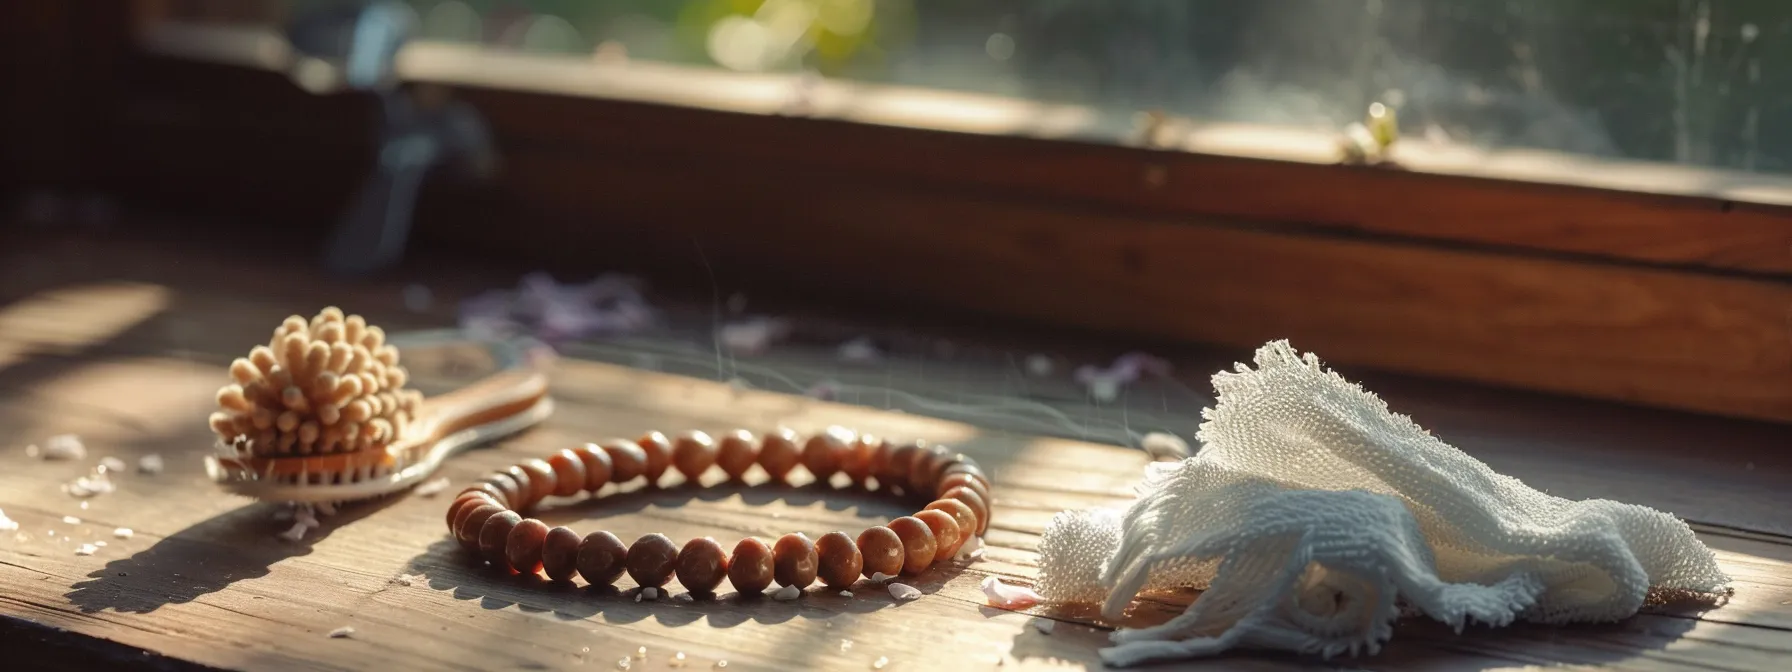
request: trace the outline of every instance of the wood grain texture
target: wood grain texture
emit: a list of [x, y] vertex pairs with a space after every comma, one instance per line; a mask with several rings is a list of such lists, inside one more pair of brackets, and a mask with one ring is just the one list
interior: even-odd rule
[[[394, 328], [429, 326], [435, 316], [403, 313], [393, 289], [303, 282], [291, 263], [206, 253], [208, 264], [174, 264], [142, 250], [113, 259], [98, 245], [83, 266], [38, 247], [0, 273], [0, 433], [13, 438], [77, 432], [92, 452], [84, 464], [29, 459], [15, 446], [0, 453], [0, 507], [23, 527], [0, 541], [0, 630], [8, 641], [43, 636], [45, 626], [111, 643], [77, 652], [148, 650], [143, 665], [171, 669], [184, 665], [234, 669], [416, 667], [451, 669], [562, 668], [609, 664], [646, 645], [652, 670], [681, 650], [698, 670], [725, 658], [733, 669], [866, 669], [877, 656], [889, 656], [892, 669], [1017, 669], [1093, 669], [1108, 627], [1073, 609], [1021, 615], [984, 608], [977, 582], [990, 574], [1025, 583], [1036, 573], [1038, 536], [1056, 508], [1123, 504], [1146, 459], [1136, 450], [905, 413], [892, 413], [575, 359], [564, 359], [553, 384], [561, 409], [545, 427], [450, 461], [445, 474], [460, 483], [493, 468], [581, 441], [649, 429], [848, 425], [888, 435], [924, 436], [955, 445], [989, 466], [998, 488], [986, 561], [918, 576], [924, 599], [898, 604], [879, 588], [858, 584], [853, 599], [818, 590], [794, 604], [722, 596], [717, 601], [636, 603], [628, 593], [548, 586], [475, 568], [438, 530], [447, 496], [396, 498], [344, 510], [303, 543], [278, 542], [271, 508], [215, 494], [197, 467], [210, 442], [203, 420], [229, 357], [263, 337], [280, 316], [326, 301], [356, 306]], [[1663, 609], [1609, 626], [1449, 631], [1421, 622], [1404, 623], [1381, 656], [1336, 662], [1363, 669], [1495, 669], [1554, 664], [1631, 669], [1771, 669], [1792, 647], [1792, 545], [1775, 535], [1702, 526], [1700, 534], [1739, 583], [1736, 597], [1720, 609], [1702, 612]], [[654, 530], [681, 537], [852, 530], [906, 511], [874, 496], [800, 483], [790, 488], [684, 488], [671, 481], [661, 490], [622, 489], [594, 502], [567, 499], [545, 516], [581, 529], [609, 529], [626, 538]], [[1621, 480], [1588, 475], [1566, 483], [1575, 496], [1616, 496], [1643, 482], [1665, 491], [1684, 478], [1688, 492], [1722, 491], [1726, 484], [1644, 452]], [[168, 460], [167, 473], [120, 475], [118, 492], [80, 504], [58, 490], [102, 455], [135, 458], [153, 452]], [[1570, 444], [1527, 455], [1517, 442], [1484, 443], [1476, 454], [1492, 462], [1515, 459], [1529, 473], [1566, 472], [1583, 465], [1570, 434], [1555, 437]], [[476, 377], [451, 358], [418, 351], [406, 356], [421, 387], [440, 391]], [[1239, 654], [1191, 666], [1195, 669], [1309, 669], [1320, 664], [1292, 657]], [[1737, 497], [1743, 520], [1768, 518], [1784, 504], [1753, 496]], [[1143, 623], [1175, 614], [1190, 596], [1145, 603], [1135, 617]], [[1049, 636], [1029, 625], [1036, 616], [1061, 623]], [[74, 547], [108, 541], [94, 556], [76, 556]], [[342, 625], [356, 628], [348, 639], [326, 637]], [[130, 540], [111, 537], [115, 526], [136, 529]], [[1760, 468], [1784, 470], [1768, 455]]]
[[512, 154], [504, 187], [513, 194], [499, 209], [516, 208], [541, 225], [536, 236], [502, 240], [464, 234], [460, 242], [517, 251], [562, 250], [563, 256], [741, 279], [774, 267], [796, 284], [1137, 336], [1249, 347], [1286, 337], [1337, 362], [1738, 417], [1792, 421], [1792, 281], [1723, 277], [1684, 271], [1582, 263], [1487, 251], [1300, 235], [1194, 220], [1142, 218], [926, 189], [834, 179], [826, 173], [794, 170], [766, 173], [746, 164], [635, 158], [601, 163], [542, 151]]

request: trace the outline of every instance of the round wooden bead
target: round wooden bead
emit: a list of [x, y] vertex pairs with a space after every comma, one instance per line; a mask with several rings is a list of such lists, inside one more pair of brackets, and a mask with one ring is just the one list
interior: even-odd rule
[[854, 539], [842, 532], [835, 531], [822, 536], [814, 543], [818, 561], [817, 577], [829, 588], [842, 589], [849, 587], [859, 578], [863, 565], [862, 555]]
[[916, 443], [903, 443], [892, 447], [889, 452], [889, 459], [882, 470], [876, 474], [880, 489], [905, 491], [909, 489], [908, 478], [912, 465], [912, 458], [921, 451], [921, 446]]
[[778, 539], [773, 548], [774, 570], [774, 580], [781, 586], [794, 586], [800, 589], [808, 587], [816, 579], [818, 568], [818, 558], [814, 543], [801, 533], [789, 533]]
[[463, 513], [457, 523], [456, 538], [463, 548], [477, 553], [480, 549], [480, 534], [485, 523], [492, 516], [508, 509], [495, 505], [481, 505]]
[[905, 551], [900, 537], [890, 528], [882, 526], [874, 526], [863, 531], [857, 539], [857, 544], [862, 556], [862, 574], [868, 578], [878, 573], [894, 576], [902, 572], [905, 560]]
[[990, 499], [988, 485], [975, 475], [959, 472], [944, 476], [936, 485], [937, 493], [944, 493], [956, 487], [966, 487], [974, 491], [987, 503]]
[[763, 437], [758, 460], [760, 465], [773, 480], [784, 480], [799, 461], [800, 451], [796, 443], [797, 435], [789, 429], [780, 428], [776, 431], [767, 434]]
[[690, 540], [679, 552], [676, 560], [675, 573], [679, 582], [690, 592], [703, 594], [712, 593], [728, 575], [729, 565], [729, 558], [722, 548], [714, 539], [708, 537]]
[[570, 581], [577, 572], [577, 562], [581, 539], [576, 532], [563, 526], [550, 529], [545, 538], [542, 556], [542, 570], [548, 579], [558, 582]]
[[612, 468], [611, 478], [613, 483], [627, 483], [645, 472], [647, 456], [645, 450], [634, 442], [624, 439], [610, 439], [601, 444], [601, 448], [607, 453], [611, 460]]
[[479, 535], [479, 547], [481, 555], [495, 566], [506, 569], [512, 569], [507, 556], [507, 544], [510, 533], [524, 520], [519, 513], [511, 510], [504, 510], [488, 518], [482, 526]]
[[446, 522], [451, 535], [457, 531], [456, 523], [461, 514], [473, 507], [488, 504], [496, 506], [502, 506], [494, 496], [486, 492], [478, 490], [469, 490], [459, 495], [449, 509]]
[[937, 510], [951, 515], [957, 524], [961, 535], [960, 546], [975, 536], [978, 523], [977, 515], [971, 507], [964, 502], [957, 499], [941, 499], [928, 504], [924, 510]]
[[977, 516], [978, 523], [975, 534], [981, 535], [986, 532], [989, 518], [989, 510], [987, 502], [972, 489], [964, 487], [956, 487], [940, 495], [939, 499], [956, 499], [963, 502], [970, 507]]
[[861, 435], [861, 441], [869, 446], [868, 475], [875, 477], [885, 472], [889, 467], [890, 453], [894, 445], [891, 441], [873, 437], [869, 435]]
[[858, 435], [850, 442], [840, 454], [840, 470], [847, 475], [850, 480], [856, 484], [861, 484], [869, 478], [872, 473], [872, 458], [874, 447], [882, 442], [869, 435]]
[[936, 552], [932, 562], [936, 564], [949, 560], [957, 553], [964, 540], [963, 534], [954, 518], [951, 514], [935, 509], [929, 509], [916, 513], [914, 517], [927, 524], [933, 534], [936, 544]]
[[702, 476], [715, 463], [718, 456], [718, 449], [714, 440], [706, 433], [699, 431], [693, 431], [681, 435], [674, 441], [671, 458], [674, 466], [690, 483], [699, 483]]
[[752, 433], [745, 430], [735, 430], [723, 435], [718, 442], [716, 463], [731, 479], [740, 479], [759, 457], [759, 447]]
[[854, 437], [845, 429], [832, 426], [825, 431], [810, 437], [802, 449], [801, 462], [819, 482], [827, 482], [840, 468], [840, 457]]
[[744, 594], [755, 594], [763, 592], [775, 579], [774, 554], [772, 548], [762, 540], [750, 537], [741, 540], [733, 550], [728, 571], [729, 581], [736, 590]]
[[[516, 508], [525, 500], [531, 489], [524, 484], [518, 482], [516, 475], [509, 473], [508, 469], [516, 469], [520, 474], [520, 469], [510, 466], [506, 471], [489, 474], [481, 478], [478, 482], [490, 486], [497, 491], [500, 503], [508, 508]], [[522, 478], [527, 478], [526, 474], [522, 474]]]
[[626, 562], [628, 575], [641, 587], [661, 587], [668, 583], [674, 574], [679, 548], [664, 534], [652, 533], [641, 537], [629, 547]]
[[538, 572], [543, 564], [544, 550], [549, 530], [548, 526], [539, 520], [531, 518], [522, 520], [512, 528], [505, 543], [505, 555], [510, 567], [520, 573], [531, 574]]
[[935, 467], [957, 454], [953, 450], [942, 445], [932, 445], [923, 449], [911, 458], [911, 465], [908, 480], [912, 490], [916, 492], [933, 492], [932, 488], [935, 481]]
[[583, 538], [578, 547], [575, 564], [578, 574], [589, 584], [595, 586], [606, 586], [612, 584], [623, 575], [627, 567], [628, 548], [612, 533], [605, 531], [596, 531]]
[[536, 458], [532, 458], [516, 465], [529, 475], [531, 490], [528, 499], [528, 507], [532, 507], [547, 497], [553, 494], [557, 488], [555, 471], [546, 461]]
[[954, 452], [950, 456], [935, 462], [932, 469], [931, 480], [937, 484], [951, 473], [966, 473], [966, 469], [976, 469], [980, 475], [981, 470], [977, 468], [974, 460], [968, 456], [961, 453]]
[[937, 543], [929, 526], [924, 522], [911, 516], [905, 516], [893, 520], [886, 526], [900, 537], [904, 550], [903, 572], [909, 574], [919, 574], [925, 571], [933, 562], [937, 553]]
[[657, 485], [660, 479], [671, 466], [671, 455], [672, 447], [670, 442], [664, 434], [656, 431], [645, 433], [635, 441], [645, 451], [646, 457], [643, 474], [651, 487]]
[[609, 453], [595, 444], [586, 444], [572, 450], [584, 464], [586, 479], [584, 489], [590, 492], [595, 493], [611, 480], [612, 465]]
[[555, 487], [551, 494], [558, 497], [569, 497], [577, 494], [584, 490], [587, 483], [587, 476], [583, 458], [569, 449], [561, 449], [546, 461], [555, 474]]

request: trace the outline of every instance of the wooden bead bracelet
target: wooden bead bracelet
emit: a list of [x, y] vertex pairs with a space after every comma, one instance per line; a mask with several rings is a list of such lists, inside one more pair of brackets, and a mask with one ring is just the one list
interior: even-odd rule
[[[570, 581], [576, 573], [592, 585], [611, 585], [626, 572], [641, 588], [661, 588], [675, 576], [689, 592], [712, 594], [725, 578], [742, 594], [762, 593], [773, 583], [802, 590], [818, 579], [829, 588], [845, 589], [862, 576], [916, 574], [955, 556], [963, 545], [988, 530], [990, 481], [973, 459], [943, 446], [892, 442], [834, 427], [805, 440], [784, 428], [756, 440], [752, 433], [739, 429], [716, 439], [696, 430], [671, 439], [656, 431], [632, 441], [619, 439], [562, 450], [544, 460], [536, 458], [486, 476], [459, 494], [447, 513], [448, 529], [460, 544], [494, 566], [522, 573], [542, 572], [553, 581]], [[712, 538], [699, 538], [679, 546], [663, 534], [647, 534], [628, 546], [607, 530], [584, 535], [521, 515], [549, 496], [567, 497], [644, 477], [652, 487], [673, 467], [694, 484], [713, 466], [737, 481], [756, 463], [775, 481], [784, 481], [799, 463], [823, 484], [840, 472], [860, 486], [875, 478], [878, 490], [929, 501], [921, 511], [865, 530], [855, 538], [836, 530], [812, 542], [802, 533], [786, 534], [770, 545], [758, 538], [743, 538], [729, 554]]]

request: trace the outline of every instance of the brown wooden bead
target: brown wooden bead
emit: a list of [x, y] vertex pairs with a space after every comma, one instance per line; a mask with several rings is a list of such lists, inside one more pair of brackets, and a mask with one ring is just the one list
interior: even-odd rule
[[956, 487], [966, 487], [976, 492], [987, 504], [990, 500], [988, 484], [978, 477], [972, 474], [960, 472], [944, 476], [936, 485], [937, 493], [944, 493]]
[[858, 435], [840, 454], [840, 471], [844, 473], [856, 484], [862, 484], [872, 475], [872, 458], [875, 447], [881, 444], [881, 440], [869, 435]]
[[891, 521], [887, 526], [900, 537], [904, 550], [903, 572], [910, 574], [920, 574], [933, 564], [937, 551], [937, 543], [929, 526], [924, 522], [911, 516], [904, 516]]
[[652, 533], [641, 537], [628, 548], [627, 563], [627, 573], [640, 587], [662, 587], [674, 576], [677, 555], [680, 549], [664, 534]]
[[836, 531], [822, 536], [815, 543], [818, 562], [817, 576], [828, 588], [841, 589], [849, 587], [859, 578], [863, 565], [863, 558], [855, 540], [844, 533]]
[[583, 538], [578, 547], [575, 564], [578, 574], [589, 584], [595, 586], [607, 586], [612, 584], [623, 575], [627, 567], [628, 549], [618, 537], [608, 531], [596, 531]]
[[868, 472], [870, 476], [875, 477], [883, 473], [888, 469], [892, 450], [896, 444], [886, 439], [881, 439], [861, 434], [861, 440], [870, 446], [868, 465]]
[[584, 465], [586, 477], [584, 489], [594, 494], [610, 481], [612, 473], [612, 465], [609, 453], [596, 444], [586, 444], [573, 449]]
[[750, 537], [741, 540], [732, 551], [728, 575], [731, 585], [738, 591], [744, 594], [757, 594], [769, 587], [775, 578], [774, 559], [772, 548], [760, 539]]
[[556, 475], [553, 467], [544, 460], [532, 458], [516, 465], [527, 473], [530, 479], [531, 489], [528, 501], [530, 508], [555, 492], [557, 488]]
[[480, 534], [485, 523], [492, 516], [508, 509], [495, 505], [481, 505], [464, 512], [457, 522], [456, 538], [463, 548], [477, 553], [480, 549]]
[[476, 490], [469, 490], [459, 495], [449, 508], [446, 521], [450, 534], [454, 534], [457, 529], [456, 523], [461, 514], [473, 507], [487, 504], [497, 506], [503, 506], [494, 496], [487, 492]]
[[713, 538], [692, 539], [679, 551], [676, 561], [675, 573], [680, 583], [690, 592], [703, 594], [712, 593], [728, 575], [729, 559], [723, 549]]
[[814, 543], [801, 533], [789, 533], [778, 539], [773, 548], [774, 568], [774, 580], [781, 586], [794, 586], [800, 589], [806, 588], [814, 582], [818, 569], [818, 558]]
[[853, 437], [843, 429], [831, 426], [827, 431], [816, 434], [808, 439], [802, 450], [801, 462], [819, 482], [826, 483], [840, 468], [840, 458]]
[[957, 524], [961, 534], [960, 545], [967, 542], [976, 535], [976, 530], [979, 523], [977, 516], [973, 509], [966, 503], [957, 499], [941, 499], [928, 504], [924, 510], [937, 510], [951, 515]]
[[949, 513], [935, 509], [929, 509], [916, 513], [914, 517], [927, 524], [933, 534], [936, 545], [936, 553], [932, 562], [936, 564], [949, 560], [956, 554], [965, 539], [954, 517]]
[[868, 578], [878, 573], [894, 576], [902, 572], [905, 561], [905, 551], [901, 538], [890, 528], [882, 526], [874, 526], [863, 531], [857, 539], [857, 544], [862, 556], [862, 574]]
[[482, 526], [479, 535], [479, 546], [481, 555], [495, 566], [506, 569], [511, 569], [506, 551], [509, 535], [523, 520], [521, 515], [511, 510], [504, 510], [488, 518]]
[[506, 472], [496, 472], [480, 478], [473, 487], [483, 484], [491, 487], [495, 492], [501, 504], [509, 508], [514, 508], [524, 500], [529, 492], [529, 488], [521, 486], [513, 475]]
[[513, 493], [506, 501], [506, 506], [513, 510], [525, 509], [532, 503], [530, 499], [533, 489], [528, 473], [519, 466], [513, 465], [500, 472], [492, 475], [489, 481], [501, 488], [505, 488], [504, 482], [508, 482], [509, 492]]
[[624, 439], [611, 439], [602, 443], [601, 448], [610, 456], [612, 467], [611, 480], [615, 483], [626, 483], [642, 475], [645, 471], [647, 456], [645, 450], [634, 442]]
[[921, 451], [921, 446], [916, 443], [903, 443], [895, 446], [890, 449], [888, 461], [877, 475], [880, 489], [891, 490], [902, 490], [906, 492], [909, 488], [908, 477], [912, 464], [912, 459]]
[[587, 476], [583, 460], [570, 449], [562, 449], [550, 457], [547, 462], [555, 474], [555, 487], [551, 495], [559, 497], [568, 497], [578, 494], [584, 490], [587, 483]]
[[577, 572], [577, 562], [581, 539], [577, 533], [569, 528], [562, 526], [550, 529], [545, 538], [542, 556], [542, 570], [548, 579], [558, 582], [570, 581]]
[[948, 463], [946, 467], [941, 470], [941, 478], [956, 473], [962, 473], [969, 474], [981, 479], [987, 484], [993, 483], [979, 465], [968, 458]]
[[671, 458], [674, 466], [690, 483], [699, 483], [703, 474], [714, 465], [718, 455], [718, 451], [715, 441], [706, 433], [699, 431], [693, 431], [681, 435], [674, 441]]
[[932, 493], [935, 480], [935, 467], [957, 454], [945, 446], [938, 445], [932, 445], [923, 449], [912, 458], [908, 482], [913, 493]]
[[531, 574], [538, 572], [543, 564], [544, 549], [549, 529], [547, 525], [536, 519], [530, 518], [522, 520], [512, 528], [505, 541], [505, 555], [510, 567], [520, 573]]
[[939, 495], [939, 499], [956, 499], [963, 502], [971, 508], [976, 515], [978, 520], [976, 534], [981, 535], [985, 533], [988, 525], [990, 512], [987, 502], [972, 489], [960, 486]]
[[637, 439], [636, 443], [645, 451], [646, 457], [643, 474], [650, 486], [656, 486], [663, 475], [670, 468], [672, 447], [671, 443], [665, 435], [656, 431], [650, 431]]
[[800, 450], [796, 443], [797, 435], [789, 429], [782, 428], [767, 434], [763, 437], [758, 460], [760, 465], [773, 480], [785, 480], [790, 472], [799, 462]]
[[961, 453], [954, 452], [949, 456], [934, 463], [933, 468], [932, 479], [936, 484], [951, 473], [967, 473], [967, 470], [975, 470], [977, 474], [982, 474], [974, 459]]
[[757, 461], [760, 449], [753, 434], [745, 430], [735, 430], [723, 435], [718, 442], [716, 463], [731, 479], [740, 479]]

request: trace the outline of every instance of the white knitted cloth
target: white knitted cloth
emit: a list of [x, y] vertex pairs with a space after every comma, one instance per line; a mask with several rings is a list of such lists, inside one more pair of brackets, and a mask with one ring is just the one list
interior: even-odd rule
[[1158, 627], [1118, 630], [1100, 655], [1110, 665], [1210, 655], [1238, 646], [1331, 655], [1375, 651], [1391, 636], [1393, 621], [1404, 607], [1460, 628], [1469, 620], [1503, 626], [1518, 618], [1547, 623], [1618, 620], [1636, 613], [1651, 590], [1719, 595], [1730, 580], [1684, 522], [1654, 509], [1604, 500], [1570, 501], [1539, 492], [1444, 443], [1372, 395], [1279, 340], [1257, 350], [1255, 371], [1245, 365], [1213, 376], [1219, 402], [1205, 413], [1198, 437], [1205, 445], [1192, 459], [1151, 464], [1131, 508], [1060, 513], [1044, 533], [1039, 591], [1048, 602], [1102, 602], [1104, 616], [1117, 620], [1140, 591], [1191, 587], [1206, 590], [1185, 613]]

